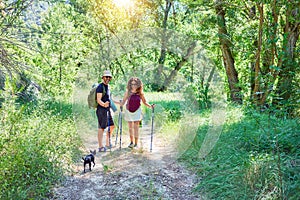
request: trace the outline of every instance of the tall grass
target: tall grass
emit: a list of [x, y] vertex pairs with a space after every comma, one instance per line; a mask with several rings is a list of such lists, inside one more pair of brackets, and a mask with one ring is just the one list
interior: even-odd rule
[[0, 164], [1, 168], [0, 173], [0, 199], [41, 199], [45, 198], [51, 194], [51, 187], [63, 178], [64, 173], [70, 170], [69, 166], [77, 156], [78, 149], [81, 145], [74, 125], [71, 106], [66, 103], [58, 103], [51, 101], [38, 104], [31, 104], [19, 106], [14, 105], [16, 101], [7, 99], [0, 110], [0, 127], [1, 131], [0, 138]]
[[198, 158], [198, 152], [207, 130], [207, 124], [200, 124], [197, 134], [193, 143], [187, 151], [183, 155], [180, 159], [196, 170], [202, 180], [196, 189], [199, 192], [205, 192], [210, 199], [299, 199], [300, 195], [300, 144], [299, 119], [281, 119], [268, 115], [249, 110], [245, 111], [232, 107], [229, 108], [227, 120], [217, 144], [209, 155], [204, 159]]

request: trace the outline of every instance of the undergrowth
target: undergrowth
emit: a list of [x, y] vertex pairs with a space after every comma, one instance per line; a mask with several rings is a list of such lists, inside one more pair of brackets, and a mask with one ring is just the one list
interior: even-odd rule
[[81, 144], [80, 140], [77, 135], [72, 116], [72, 111], [71, 106], [67, 103], [59, 103], [52, 101], [45, 101], [38, 104], [16, 105], [14, 99], [9, 99], [4, 102], [0, 112], [0, 127], [1, 131], [0, 138], [0, 154], [1, 158], [0, 163], [1, 168], [0, 175], [0, 199], [44, 199], [51, 194], [51, 187], [56, 183], [62, 179], [64, 174], [70, 170], [70, 166], [77, 157], [78, 153], [78, 148]]
[[209, 120], [204, 121], [205, 123], [199, 124], [196, 137], [191, 145], [179, 159], [189, 165], [192, 169], [196, 171], [201, 180], [195, 190], [196, 192], [205, 193], [209, 199], [293, 199], [300, 199], [300, 144], [299, 119], [287, 119], [277, 118], [271, 115], [250, 110], [243, 111], [242, 109], [232, 107], [228, 109], [226, 123], [224, 124], [222, 133], [216, 145], [207, 157], [203, 159], [198, 157], [198, 153], [208, 128], [208, 124]]
[[[300, 144], [299, 119], [287, 119], [277, 118], [270, 114], [257, 112], [249, 109], [245, 111], [240, 108], [228, 107], [226, 122], [223, 127], [222, 133], [213, 149], [204, 159], [199, 157], [199, 151], [209, 128], [210, 116], [211, 112], [207, 110], [187, 114], [183, 103], [180, 99], [171, 100], [150, 98], [150, 104], [155, 103], [155, 122], [156, 130], [160, 129], [164, 136], [173, 138], [176, 133], [179, 139], [185, 139], [183, 143], [174, 139], [182, 147], [180, 160], [188, 165], [202, 179], [194, 191], [204, 194], [210, 199], [299, 199], [300, 189]], [[69, 103], [53, 101], [45, 101], [24, 105], [15, 105], [14, 99], [4, 101], [0, 113], [0, 154], [1, 158], [0, 163], [1, 168], [0, 175], [0, 199], [44, 199], [51, 196], [51, 187], [61, 180], [69, 169], [74, 160], [78, 160], [78, 149], [81, 144], [73, 118], [85, 119], [87, 124], [95, 118], [94, 114], [84, 107], [76, 104], [72, 107]], [[145, 123], [151, 123], [151, 109], [143, 107]], [[85, 111], [84, 118], [79, 118]]]

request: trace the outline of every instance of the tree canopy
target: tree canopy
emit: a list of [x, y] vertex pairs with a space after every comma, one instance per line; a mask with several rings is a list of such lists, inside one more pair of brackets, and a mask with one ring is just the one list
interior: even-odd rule
[[[199, 102], [203, 101], [202, 97], [207, 91], [199, 92], [199, 88], [206, 88], [203, 79], [206, 75], [199, 71], [209, 60], [214, 63], [210, 68], [211, 73], [219, 73], [228, 84], [225, 85], [229, 100], [240, 104], [248, 102], [258, 108], [265, 106], [274, 106], [279, 109], [285, 107], [290, 114], [298, 111], [299, 83], [299, 1], [234, 1], [230, 2], [219, 0], [213, 2], [181, 0], [177, 1], [170, 0], [160, 1], [141, 0], [115, 1], [110, 0], [100, 1], [96, 0], [82, 1], [38, 1], [27, 1], [0, 1], [1, 19], [1, 87], [4, 88], [4, 77], [8, 75], [25, 74], [28, 78], [37, 82], [51, 97], [70, 95], [76, 78], [85, 73], [88, 80], [98, 76], [104, 68], [109, 68], [118, 79], [124, 81], [129, 75], [139, 75], [152, 80], [147, 89], [154, 91], [163, 91], [177, 89], [171, 86], [176, 85], [177, 77], [183, 77], [194, 89], [194, 93], [198, 93]], [[148, 39], [144, 34], [150, 27], [160, 31], [152, 41], [161, 45], [145, 48]], [[138, 37], [141, 47], [130, 48], [130, 41], [128, 33], [134, 33], [144, 37]], [[172, 37], [171, 31], [184, 35], [195, 42], [175, 41]], [[202, 63], [193, 61], [200, 50], [204, 49]], [[179, 53], [174, 51], [175, 46], [186, 45]], [[111, 59], [116, 53], [116, 46], [122, 50], [120, 55]], [[206, 79], [206, 85], [212, 80]]]

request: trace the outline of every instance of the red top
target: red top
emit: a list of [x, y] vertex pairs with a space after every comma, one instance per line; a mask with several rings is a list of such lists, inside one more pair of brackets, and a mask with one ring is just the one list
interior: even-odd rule
[[141, 100], [140, 95], [136, 94], [137, 93], [133, 93], [129, 96], [126, 107], [128, 111], [129, 110], [131, 112], [135, 112], [139, 108], [141, 104], [140, 102]]

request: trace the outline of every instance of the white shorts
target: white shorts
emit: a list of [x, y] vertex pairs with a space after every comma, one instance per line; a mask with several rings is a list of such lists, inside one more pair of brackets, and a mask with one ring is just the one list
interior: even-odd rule
[[125, 107], [125, 120], [128, 121], [141, 121], [142, 119], [142, 114], [141, 107], [139, 107], [138, 110], [134, 111], [136, 112], [132, 112], [128, 111]]

